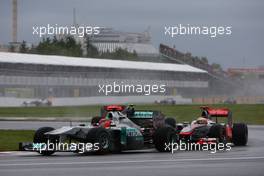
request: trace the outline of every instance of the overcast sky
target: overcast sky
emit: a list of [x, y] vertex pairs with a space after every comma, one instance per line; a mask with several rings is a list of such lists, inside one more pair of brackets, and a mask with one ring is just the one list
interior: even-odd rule
[[[164, 0], [160, 1], [148, 0], [44, 0], [18, 0], [18, 41], [36, 42], [40, 39], [32, 34], [32, 26], [52, 24], [65, 25], [71, 25], [73, 22], [73, 8], [76, 8], [77, 24], [111, 27], [117, 30], [132, 32], [143, 32], [149, 25], [153, 44], [157, 48], [160, 43], [171, 45], [175, 45], [177, 49], [183, 52], [190, 52], [194, 55], [201, 56], [206, 56], [210, 62], [216, 62], [222, 64], [225, 68], [230, 67], [256, 67], [264, 65], [264, 59], [263, 55], [264, 47], [264, 9], [264, 0], [184, 0], [180, 1], [176, 0]], [[164, 26], [174, 26], [180, 24], [189, 24], [193, 26], [232, 26], [232, 36], [223, 36], [213, 39], [207, 36], [200, 36], [196, 35], [188, 36], [181, 36], [173, 38], [164, 35]], [[7, 44], [11, 39], [11, 0], [0, 0], [0, 44]]]

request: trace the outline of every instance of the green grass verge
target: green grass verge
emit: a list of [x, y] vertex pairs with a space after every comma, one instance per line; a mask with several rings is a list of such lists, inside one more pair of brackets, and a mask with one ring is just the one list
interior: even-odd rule
[[99, 113], [100, 109], [100, 106], [69, 106], [67, 107], [14, 107], [0, 108], [0, 117], [86, 117], [93, 116]]
[[18, 149], [19, 142], [29, 142], [33, 140], [34, 131], [32, 130], [0, 130], [0, 151], [17, 151]]
[[[37, 118], [46, 117], [72, 117], [70, 118], [79, 117], [89, 117], [99, 115], [100, 109], [101, 106], [73, 106], [71, 107], [31, 107], [23, 108], [25, 107], [9, 108], [0, 108], [0, 117], [39, 117]], [[175, 117], [178, 122], [186, 121], [190, 121], [196, 117], [198, 117], [201, 113], [199, 109], [200, 105], [163, 105], [151, 104], [149, 105], [137, 105], [135, 109], [146, 110], [159, 110], [163, 112], [166, 116]], [[238, 105], [226, 105], [221, 104], [217, 105], [212, 105], [212, 107], [226, 107], [230, 109], [233, 113], [233, 118], [235, 122], [245, 122], [249, 124], [264, 124], [264, 105], [260, 104], [256, 105], [244, 105], [246, 104]]]

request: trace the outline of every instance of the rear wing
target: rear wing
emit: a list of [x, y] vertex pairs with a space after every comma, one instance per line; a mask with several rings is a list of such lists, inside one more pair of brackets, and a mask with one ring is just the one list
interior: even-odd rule
[[214, 117], [216, 118], [216, 122], [217, 122], [217, 118], [220, 117], [226, 117], [228, 120], [228, 124], [231, 125], [232, 125], [232, 112], [227, 108], [212, 108], [207, 106], [203, 106], [199, 108], [203, 111], [202, 112], [201, 116], [202, 116], [206, 118], [210, 119]]
[[201, 115], [203, 116], [210, 115], [212, 117], [228, 117], [228, 116], [230, 112], [231, 111], [227, 108], [213, 108], [205, 106], [201, 106], [203, 107], [199, 107], [202, 109], [202, 113], [206, 113]]
[[[129, 117], [129, 118], [138, 119], [151, 119], [160, 117], [164, 118], [165, 117], [164, 114], [163, 115], [160, 111], [144, 110], [135, 110], [134, 115]], [[105, 116], [106, 113], [110, 111], [118, 111], [122, 112], [123, 111], [127, 108], [126, 107], [125, 105], [106, 105], [101, 108], [101, 115], [102, 117]]]
[[135, 111], [134, 115], [129, 118], [145, 119], [152, 119], [154, 116], [154, 112], [152, 111]]
[[163, 126], [165, 121], [165, 116], [162, 112], [158, 111], [146, 110], [136, 110], [133, 116], [129, 116], [128, 118], [133, 122], [142, 128], [157, 128]]

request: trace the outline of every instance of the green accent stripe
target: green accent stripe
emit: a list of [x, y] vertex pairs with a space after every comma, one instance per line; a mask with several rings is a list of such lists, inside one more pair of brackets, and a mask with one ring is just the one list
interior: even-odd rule
[[134, 116], [130, 117], [133, 118], [153, 118], [153, 112], [136, 112], [135, 111]]

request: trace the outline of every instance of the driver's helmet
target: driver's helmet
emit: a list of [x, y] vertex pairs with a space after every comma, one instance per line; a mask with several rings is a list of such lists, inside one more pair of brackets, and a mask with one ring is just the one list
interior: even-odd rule
[[199, 117], [196, 121], [197, 124], [205, 124], [205, 126], [208, 122], [207, 119], [203, 117]]
[[126, 113], [128, 117], [134, 116], [135, 110], [134, 106], [135, 105], [131, 104], [127, 107], [126, 112]]
[[129, 104], [128, 107], [130, 108], [134, 108], [134, 104]]
[[206, 110], [205, 110], [203, 111], [202, 112], [201, 117], [208, 119], [210, 119], [210, 116]]

